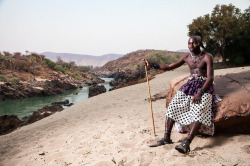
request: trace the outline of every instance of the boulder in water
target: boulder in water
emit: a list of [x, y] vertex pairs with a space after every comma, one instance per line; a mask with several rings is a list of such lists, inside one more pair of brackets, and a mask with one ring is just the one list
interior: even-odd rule
[[22, 121], [15, 115], [3, 115], [5, 116], [1, 116], [0, 119], [0, 135], [5, 134], [11, 131], [12, 131], [20, 126], [23, 122], [24, 121]]
[[89, 97], [92, 97], [98, 95], [102, 93], [105, 93], [106, 91], [106, 87], [105, 89], [104, 85], [94, 85], [96, 86], [89, 87]]

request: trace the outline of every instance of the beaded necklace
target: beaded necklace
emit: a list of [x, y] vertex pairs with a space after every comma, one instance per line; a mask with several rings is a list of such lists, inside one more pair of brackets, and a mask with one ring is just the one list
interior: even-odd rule
[[[191, 55], [191, 59], [193, 63], [195, 66], [196, 68], [201, 61], [201, 56], [203, 52], [202, 50], [199, 55], [195, 56], [194, 57], [193, 53], [189, 54]], [[198, 57], [198, 60], [195, 59]]]

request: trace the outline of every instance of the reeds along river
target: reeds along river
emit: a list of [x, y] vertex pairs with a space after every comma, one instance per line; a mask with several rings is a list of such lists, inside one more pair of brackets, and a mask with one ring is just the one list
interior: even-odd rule
[[[39, 97], [20, 99], [14, 100], [0, 101], [0, 116], [7, 115], [16, 115], [20, 118], [30, 115], [35, 111], [42, 108], [47, 105], [51, 106], [51, 103], [56, 102], [63, 101], [67, 99], [68, 99], [70, 103], [74, 103], [75, 104], [86, 99], [88, 99], [89, 87], [84, 87], [80, 89], [68, 90], [66, 91], [61, 94], [55, 96]], [[109, 84], [110, 81], [114, 79], [111, 78], [101, 78], [106, 82], [101, 84], [109, 91], [110, 88], [112, 88]]]

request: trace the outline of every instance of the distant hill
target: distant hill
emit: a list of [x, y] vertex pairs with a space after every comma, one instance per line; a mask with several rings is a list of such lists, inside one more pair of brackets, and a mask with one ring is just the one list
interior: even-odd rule
[[191, 52], [187, 49], [181, 49], [176, 51], [177, 52], [188, 52], [186, 53]]
[[183, 52], [164, 51], [162, 50], [156, 50], [148, 49], [146, 50], [140, 50], [129, 53], [118, 59], [111, 61], [107, 63], [103, 66], [99, 68], [95, 69], [95, 73], [99, 75], [101, 74], [108, 75], [119, 70], [119, 71], [134, 70], [141, 67], [144, 69], [144, 64], [142, 60], [142, 59], [147, 57], [151, 55], [163, 54], [164, 56], [168, 56], [168, 57], [172, 56], [182, 55], [180, 56], [187, 54]]
[[80, 54], [62, 53], [47, 52], [43, 52], [42, 55], [45, 55], [45, 57], [55, 62], [57, 61], [57, 57], [61, 57], [62, 60], [66, 62], [73, 61], [78, 65], [85, 66], [91, 66], [91, 65], [95, 67], [98, 66], [102, 66], [108, 62], [114, 60], [115, 60], [123, 56], [122, 54], [108, 54], [100, 56], [96, 56]]

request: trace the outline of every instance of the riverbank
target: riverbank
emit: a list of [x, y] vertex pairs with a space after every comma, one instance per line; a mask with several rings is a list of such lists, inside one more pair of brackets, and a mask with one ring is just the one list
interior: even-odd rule
[[[61, 93], [57, 95], [52, 96], [34, 97], [19, 99], [12, 100], [0, 101], [0, 117], [4, 115], [15, 115], [19, 117], [20, 119], [26, 116], [30, 115], [35, 111], [44, 107], [45, 106], [49, 106], [54, 102], [58, 102], [66, 100], [69, 100], [69, 103], [71, 103], [75, 104], [88, 98], [89, 96], [89, 86], [84, 87], [71, 90], [66, 90]], [[107, 91], [113, 87], [109, 85], [109, 82], [113, 80], [112, 78], [100, 78], [105, 81], [104, 83], [100, 83], [97, 85], [104, 85]]]
[[[152, 124], [148, 99], [148, 91], [147, 83], [142, 83], [101, 94], [83, 101], [51, 116], [19, 129], [7, 135], [0, 136], [0, 165], [203, 165], [246, 165], [250, 162], [249, 155], [250, 135], [230, 135], [220, 134], [207, 138], [202, 138], [196, 137], [191, 146], [191, 152], [187, 155], [180, 154], [174, 148], [186, 135], [180, 134], [174, 130], [172, 137], [174, 144], [153, 148], [147, 147], [152, 143], [154, 143], [163, 136], [164, 128], [165, 99], [159, 100], [153, 103], [153, 107], [157, 137], [153, 136]], [[157, 75], [156, 78], [150, 81], [151, 92], [152, 96], [160, 92], [169, 88], [169, 84], [171, 80], [190, 73], [186, 65], [171, 72], [167, 72]], [[215, 74], [235, 73], [250, 70], [250, 67], [243, 67], [227, 69], [216, 70]]]

